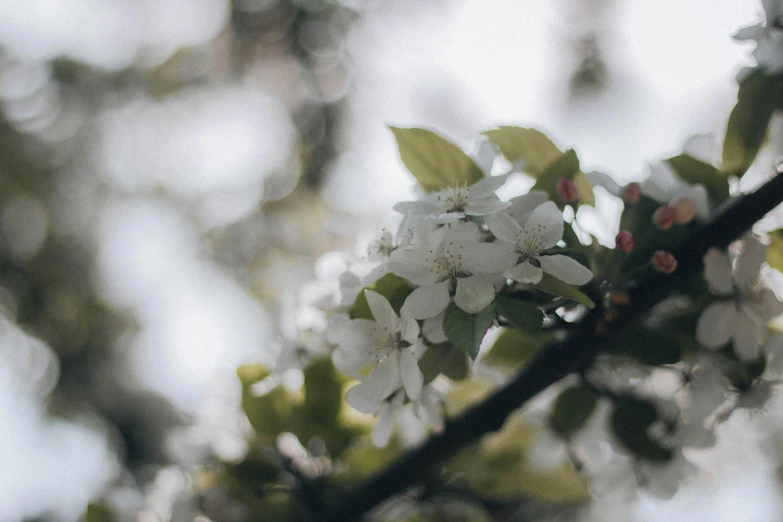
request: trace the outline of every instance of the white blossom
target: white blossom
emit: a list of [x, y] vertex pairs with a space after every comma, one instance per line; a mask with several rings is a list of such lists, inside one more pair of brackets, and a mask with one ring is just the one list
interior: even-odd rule
[[710, 348], [719, 348], [732, 340], [736, 355], [742, 360], [748, 361], [757, 358], [764, 325], [771, 319], [783, 313], [783, 306], [772, 291], [761, 284], [759, 280], [759, 273], [766, 256], [766, 246], [748, 234], [743, 241], [744, 248], [733, 264], [726, 253], [713, 248], [704, 256], [704, 275], [713, 293], [724, 298], [708, 305], [702, 313], [697, 324], [696, 335], [698, 341], [703, 345]]
[[428, 241], [420, 241], [415, 248], [397, 250], [390, 256], [389, 269], [394, 273], [420, 286], [409, 295], [402, 309], [417, 319], [429, 319], [441, 313], [451, 302], [451, 293], [454, 289], [454, 302], [464, 311], [473, 314], [488, 306], [495, 298], [494, 279], [504, 270], [514, 264], [516, 256], [500, 246], [490, 243], [481, 243], [478, 226], [471, 222], [457, 222], [437, 230]]
[[472, 185], [462, 184], [456, 181], [452, 186], [425, 196], [422, 200], [397, 203], [394, 208], [397, 212], [419, 216], [426, 216], [442, 223], [455, 221], [468, 216], [482, 216], [494, 213], [508, 207], [510, 203], [502, 202], [495, 193], [507, 180], [508, 174], [497, 176], [487, 176]]
[[752, 40], [756, 42], [757, 46], [752, 53], [759, 66], [765, 69], [772, 75], [783, 71], [783, 27], [781, 27], [781, 18], [783, 14], [783, 0], [762, 0], [765, 13], [765, 19], [763, 23], [743, 28], [734, 35], [735, 39], [743, 41]]
[[546, 202], [535, 207], [533, 211], [522, 217], [523, 221], [519, 223], [505, 213], [485, 217], [485, 221], [490, 230], [498, 239], [496, 243], [521, 256], [520, 262], [502, 274], [506, 277], [524, 283], [539, 283], [545, 272], [569, 284], [582, 285], [590, 281], [593, 276], [591, 271], [570, 257], [558, 254], [549, 255], [543, 254], [544, 250], [554, 247], [562, 238], [564, 230], [563, 215], [553, 202]]
[[356, 319], [333, 325], [330, 338], [340, 346], [333, 353], [333, 360], [336, 367], [345, 373], [352, 375], [359, 375], [360, 371], [370, 365], [374, 365], [371, 374], [362, 382], [348, 391], [347, 401], [358, 410], [365, 411], [373, 405], [388, 397], [402, 385], [410, 398], [414, 399], [419, 396], [423, 382], [423, 376], [418, 365], [418, 359], [425, 349], [423, 342], [419, 337], [419, 325], [413, 318], [403, 313], [399, 318], [385, 297], [371, 290], [366, 290], [365, 293], [370, 309], [375, 320]]
[[[650, 165], [650, 175], [641, 185], [641, 193], [661, 203], [677, 208], [681, 207], [681, 202], [689, 200], [693, 202], [692, 208], [695, 212], [695, 217], [701, 220], [707, 220], [710, 212], [707, 192], [704, 186], [700, 184], [691, 185], [681, 180], [673, 169], [667, 162], [663, 161]], [[691, 145], [695, 147], [695, 143]]]

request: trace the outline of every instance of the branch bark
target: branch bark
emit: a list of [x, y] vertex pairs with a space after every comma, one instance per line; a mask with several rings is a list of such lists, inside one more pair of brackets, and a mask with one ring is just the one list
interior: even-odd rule
[[612, 343], [613, 338], [638, 321], [656, 304], [667, 296], [703, 265], [702, 258], [710, 247], [724, 247], [741, 236], [756, 222], [783, 201], [783, 175], [776, 175], [754, 192], [730, 201], [725, 207], [717, 210], [712, 219], [686, 239], [675, 254], [678, 261], [678, 270], [672, 275], [654, 274], [629, 291], [630, 301], [609, 324], [600, 306], [588, 314], [572, 335], [540, 352], [506, 385], [482, 402], [447, 422], [444, 431], [405, 453], [387, 467], [361, 483], [330, 511], [319, 516], [319, 520], [326, 522], [347, 522], [357, 520], [373, 508], [391, 496], [426, 480], [431, 470], [486, 433], [500, 429], [508, 415], [538, 393], [570, 374], [587, 368], [597, 354]]

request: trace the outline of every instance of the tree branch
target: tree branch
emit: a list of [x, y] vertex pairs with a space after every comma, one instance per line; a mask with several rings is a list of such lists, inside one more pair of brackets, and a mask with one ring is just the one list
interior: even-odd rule
[[618, 309], [618, 315], [608, 324], [600, 307], [589, 313], [568, 338], [541, 351], [506, 385], [482, 402], [455, 418], [447, 421], [444, 431], [433, 436], [421, 445], [406, 452], [387, 467], [358, 485], [336, 507], [318, 518], [325, 522], [347, 522], [356, 520], [389, 497], [425, 480], [430, 469], [452, 457], [461, 448], [477, 440], [486, 433], [500, 429], [508, 415], [538, 393], [570, 374], [587, 368], [597, 354], [611, 344], [614, 338], [643, 317], [655, 305], [684, 283], [688, 277], [701, 269], [704, 255], [710, 247], [725, 247], [783, 201], [783, 175], [776, 175], [753, 193], [731, 200], [726, 206], [717, 210], [712, 219], [686, 239], [675, 254], [678, 261], [678, 270], [672, 275], [654, 274], [629, 291], [630, 301], [628, 305]]

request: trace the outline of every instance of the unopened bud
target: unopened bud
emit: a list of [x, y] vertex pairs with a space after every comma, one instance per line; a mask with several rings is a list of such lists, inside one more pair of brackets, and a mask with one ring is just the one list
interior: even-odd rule
[[664, 231], [669, 229], [675, 222], [677, 212], [674, 207], [667, 205], [662, 205], [657, 209], [653, 215], [653, 222], [659, 229]]
[[625, 253], [629, 252], [633, 249], [634, 243], [634, 239], [632, 233], [626, 230], [622, 230], [616, 235], [615, 240], [617, 247], [620, 251]]
[[639, 184], [633, 181], [621, 189], [621, 196], [624, 201], [632, 204], [638, 202], [641, 196], [641, 188]]
[[654, 253], [652, 257], [652, 262], [653, 268], [657, 271], [667, 274], [673, 273], [677, 267], [677, 260], [672, 254], [666, 251], [660, 250]]
[[556, 192], [558, 196], [564, 203], [571, 204], [576, 202], [579, 198], [579, 190], [573, 181], [563, 178], [561, 178], [556, 185]]
[[684, 224], [689, 222], [693, 219], [696, 209], [696, 205], [693, 199], [688, 197], [681, 197], [674, 200], [671, 205], [676, 211], [675, 223]]

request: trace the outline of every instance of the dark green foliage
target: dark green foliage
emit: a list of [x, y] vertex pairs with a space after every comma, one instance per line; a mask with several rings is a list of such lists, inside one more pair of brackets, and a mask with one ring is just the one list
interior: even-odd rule
[[648, 460], [661, 462], [670, 460], [673, 456], [671, 450], [662, 446], [656, 441], [651, 438], [648, 431], [651, 425], [658, 421], [658, 414], [655, 407], [651, 402], [629, 395], [619, 396], [615, 401], [615, 407], [611, 419], [611, 427], [618, 439], [626, 448], [637, 456]]
[[447, 307], [443, 321], [443, 328], [446, 335], [451, 342], [466, 353], [474, 360], [477, 356], [481, 342], [486, 332], [493, 323], [495, 316], [495, 307], [494, 303], [488, 306], [476, 314], [469, 314], [461, 309], [453, 302]]
[[597, 404], [598, 398], [595, 392], [584, 386], [575, 386], [562, 391], [555, 402], [554, 407], [549, 420], [551, 429], [564, 436], [568, 436], [582, 427], [593, 412]]

